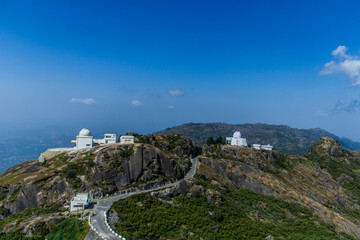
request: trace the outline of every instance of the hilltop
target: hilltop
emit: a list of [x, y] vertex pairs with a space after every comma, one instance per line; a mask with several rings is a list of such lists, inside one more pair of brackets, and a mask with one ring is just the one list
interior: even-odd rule
[[[250, 148], [213, 144], [200, 147], [187, 137], [171, 134], [152, 134], [143, 136], [135, 134], [135, 144], [128, 145], [116, 144], [97, 146], [91, 149], [59, 154], [41, 163], [37, 161], [29, 161], [15, 166], [0, 175], [0, 239], [23, 239], [28, 236], [34, 239], [60, 239], [83, 239], [89, 230], [86, 220], [80, 215], [69, 215], [64, 207], [69, 204], [70, 199], [78, 192], [89, 192], [91, 200], [95, 202], [126, 189], [143, 186], [153, 186], [165, 180], [175, 181], [178, 183], [164, 189], [147, 193], [129, 196], [114, 203], [109, 212], [109, 224], [119, 233], [129, 239], [314, 239], [360, 239], [360, 191], [358, 187], [360, 183], [360, 153], [346, 150], [335, 140], [329, 137], [323, 137], [312, 145], [304, 156], [300, 156], [276, 151], [258, 151]], [[190, 167], [195, 156], [197, 160], [195, 176], [189, 179], [183, 179]], [[73, 229], [66, 229], [70, 224]]]
[[195, 141], [198, 145], [203, 145], [209, 137], [216, 137], [220, 136], [222, 137], [231, 136], [236, 131], [241, 131], [242, 135], [247, 139], [248, 143], [252, 144], [256, 143], [263, 144], [272, 144], [278, 151], [286, 153], [292, 153], [301, 155], [306, 153], [310, 146], [323, 136], [328, 136], [338, 141], [345, 148], [351, 150], [360, 150], [360, 143], [346, 138], [341, 138], [320, 128], [308, 129], [302, 129], [292, 128], [286, 125], [271, 125], [258, 123], [256, 124], [237, 124], [215, 123], [187, 123], [160, 131], [160, 133], [165, 133], [180, 134], [188, 137]]

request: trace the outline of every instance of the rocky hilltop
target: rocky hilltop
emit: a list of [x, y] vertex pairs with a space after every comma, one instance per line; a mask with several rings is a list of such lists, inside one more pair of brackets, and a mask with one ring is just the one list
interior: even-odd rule
[[187, 138], [174, 135], [151, 135], [144, 137], [138, 137], [135, 145], [124, 145], [118, 144], [95, 147], [89, 150], [82, 150], [59, 154], [42, 162], [36, 161], [25, 162], [15, 166], [0, 175], [0, 199], [3, 207], [9, 210], [11, 214], [21, 213], [26, 209], [47, 207], [55, 205], [62, 206], [69, 203], [70, 199], [78, 192], [89, 192], [92, 199], [112, 194], [124, 188], [150, 181], [157, 181], [182, 178], [189, 168], [191, 156], [199, 154], [200, 148]]
[[[77, 192], [89, 192], [92, 200], [112, 195], [124, 189], [142, 186], [151, 186], [165, 180], [180, 181], [177, 185], [170, 188], [145, 194], [135, 195], [114, 203], [109, 216], [111, 226], [128, 239], [307, 239], [360, 239], [360, 206], [358, 202], [360, 194], [360, 153], [346, 150], [335, 140], [329, 137], [323, 137], [311, 146], [305, 156], [300, 156], [276, 151], [258, 151], [254, 149], [220, 145], [205, 145], [201, 148], [188, 138], [180, 135], [166, 134], [154, 134], [144, 136], [136, 135], [135, 144], [131, 145], [118, 144], [95, 147], [89, 150], [61, 153], [41, 162], [37, 161], [26, 162], [9, 169], [0, 176], [0, 239], [22, 239], [26, 236], [40, 239], [49, 238], [65, 230], [57, 228], [65, 221], [71, 221], [72, 226], [79, 226], [72, 230], [76, 236], [84, 236], [88, 230], [86, 222], [81, 219], [67, 216], [64, 207]], [[181, 180], [188, 171], [194, 156], [198, 161], [195, 178]]]
[[311, 145], [324, 136], [328, 136], [338, 141], [344, 148], [352, 150], [360, 150], [360, 143], [351, 140], [346, 138], [341, 138], [320, 128], [308, 129], [300, 129], [294, 128], [284, 125], [252, 124], [236, 124], [214, 123], [188, 123], [163, 130], [161, 133], [181, 134], [190, 138], [200, 145], [206, 144], [206, 141], [210, 136], [215, 138], [219, 136], [223, 137], [230, 136], [236, 131], [240, 131], [250, 144], [258, 143], [259, 144], [272, 144], [277, 150], [281, 152], [297, 154], [301, 155], [306, 153]]

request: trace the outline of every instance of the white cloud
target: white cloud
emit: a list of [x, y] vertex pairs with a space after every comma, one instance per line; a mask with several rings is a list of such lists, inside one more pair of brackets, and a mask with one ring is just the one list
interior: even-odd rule
[[176, 107], [172, 105], [170, 105], [169, 104], [168, 109], [174, 109]]
[[332, 112], [336, 113], [341, 112], [345, 112], [352, 113], [360, 111], [360, 99], [351, 99], [350, 101], [346, 101], [343, 99], [339, 99], [332, 110]]
[[333, 107], [333, 108], [327, 111], [325, 111], [319, 110], [315, 112], [315, 115], [319, 117], [326, 117], [330, 115], [342, 113], [355, 113], [360, 112], [360, 98], [356, 99], [356, 98], [351, 99], [347, 99], [339, 98], [338, 100]]
[[347, 55], [346, 52], [348, 49], [346, 46], [340, 45], [334, 50], [333, 50], [331, 54], [335, 57], [345, 57], [345, 58], [349, 56]]
[[142, 105], [142, 103], [140, 101], [136, 100], [132, 100], [131, 103], [132, 105], [138, 107]]
[[90, 104], [98, 103], [92, 98], [87, 98], [83, 99], [79, 98], [72, 98], [70, 101], [70, 102], [75, 103]]
[[332, 52], [333, 57], [334, 55], [335, 60], [333, 60], [325, 64], [323, 70], [319, 73], [325, 75], [337, 73], [342, 73], [346, 75], [351, 81], [353, 86], [357, 86], [360, 85], [360, 61], [358, 57], [359, 56], [354, 56], [346, 54], [346, 51], [349, 49], [345, 46], [339, 46], [334, 50]]
[[315, 114], [316, 116], [321, 117], [326, 117], [329, 115], [327, 113], [321, 110], [318, 110]]
[[173, 96], [177, 97], [182, 96], [185, 94], [185, 91], [177, 89], [173, 90], [169, 90], [169, 94], [172, 96]]

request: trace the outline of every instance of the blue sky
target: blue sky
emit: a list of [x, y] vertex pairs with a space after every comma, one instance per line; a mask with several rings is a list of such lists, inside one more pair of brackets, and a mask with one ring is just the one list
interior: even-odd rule
[[107, 131], [148, 133], [186, 122], [208, 122], [285, 124], [299, 128], [321, 127], [338, 135], [360, 141], [358, 122], [360, 115], [360, 32], [360, 1], [166, 1], [0, 1], [0, 129], [16, 129], [49, 126], [72, 129], [90, 128], [100, 132]]

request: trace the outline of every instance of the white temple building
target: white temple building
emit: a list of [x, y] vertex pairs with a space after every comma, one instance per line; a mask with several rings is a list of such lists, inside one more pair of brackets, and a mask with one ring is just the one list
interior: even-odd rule
[[247, 147], [245, 146], [247, 146], [247, 142], [245, 138], [241, 138], [241, 134], [240, 131], [236, 131], [233, 135], [233, 137], [226, 137], [226, 144], [237, 146]]
[[72, 140], [71, 142], [76, 143], [76, 149], [92, 148], [94, 145], [105, 144], [112, 144], [116, 143], [116, 134], [104, 134], [104, 138], [102, 139], [94, 139], [89, 129], [83, 128], [79, 133], [76, 138], [76, 140]]
[[70, 211], [83, 210], [89, 205], [88, 194], [89, 193], [79, 193], [74, 197], [72, 198], [70, 206]]

